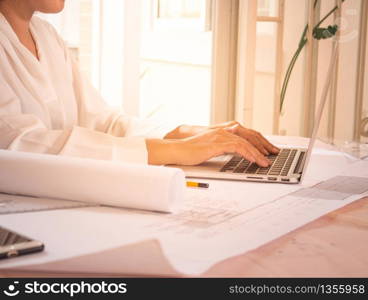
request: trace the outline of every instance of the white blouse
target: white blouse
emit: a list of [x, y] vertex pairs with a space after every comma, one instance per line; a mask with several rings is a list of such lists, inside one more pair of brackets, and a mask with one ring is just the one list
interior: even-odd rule
[[142, 163], [147, 163], [147, 153], [145, 141], [145, 137], [155, 137], [160, 138], [170, 130], [161, 126], [157, 126], [146, 120], [139, 120], [128, 116], [121, 111], [115, 110], [107, 106], [97, 91], [87, 82], [82, 77], [77, 65], [72, 59], [64, 43], [51, 25], [37, 17], [33, 17], [30, 24], [30, 28], [37, 47], [39, 60], [21, 43], [4, 16], [0, 12], [0, 149], [4, 149], [82, 157], [97, 159], [113, 160]]

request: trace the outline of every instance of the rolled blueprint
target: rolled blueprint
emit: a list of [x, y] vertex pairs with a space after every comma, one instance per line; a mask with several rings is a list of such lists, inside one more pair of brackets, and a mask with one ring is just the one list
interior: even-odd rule
[[89, 202], [104, 205], [167, 212], [174, 212], [183, 201], [185, 182], [185, 176], [183, 171], [179, 169], [126, 163], [111, 161], [96, 160], [45, 154], [38, 154], [5, 150], [0, 150], [0, 192], [23, 195]]

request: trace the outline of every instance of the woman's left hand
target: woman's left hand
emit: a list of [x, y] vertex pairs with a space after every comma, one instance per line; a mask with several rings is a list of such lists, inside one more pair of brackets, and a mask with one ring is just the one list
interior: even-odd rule
[[207, 127], [203, 126], [194, 126], [182, 125], [178, 127], [174, 130], [169, 133], [164, 137], [167, 139], [180, 139], [189, 137], [212, 129], [221, 128], [226, 130], [233, 134], [237, 135], [243, 138], [249, 142], [259, 150], [262, 154], [267, 155], [271, 154], [276, 154], [280, 151], [276, 146], [272, 145], [262, 134], [254, 130], [243, 127], [239, 122], [235, 121], [228, 122]]
[[265, 155], [274, 154], [278, 154], [279, 150], [276, 146], [272, 145], [262, 134], [254, 130], [243, 127], [239, 122], [235, 121], [231, 121], [217, 125], [212, 126], [209, 128], [222, 128], [245, 139], [256, 147], [259, 151]]

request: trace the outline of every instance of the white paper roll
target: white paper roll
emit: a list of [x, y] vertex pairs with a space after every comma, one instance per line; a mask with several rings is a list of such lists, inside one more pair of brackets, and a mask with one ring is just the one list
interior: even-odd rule
[[168, 212], [174, 212], [183, 202], [185, 183], [185, 176], [183, 171], [179, 169], [117, 162], [67, 157], [55, 155], [39, 154], [5, 150], [0, 150], [0, 192], [15, 194], [71, 200], [102, 204], [105, 205]]

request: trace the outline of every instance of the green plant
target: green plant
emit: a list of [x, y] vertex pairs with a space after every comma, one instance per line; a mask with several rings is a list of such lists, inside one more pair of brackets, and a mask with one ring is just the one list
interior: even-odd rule
[[[308, 23], [305, 27], [298, 45], [298, 47], [292, 58], [286, 71], [282, 86], [280, 97], [280, 112], [281, 114], [284, 102], [288, 84], [294, 67], [298, 57], [306, 44], [308, 40], [307, 37], [308, 27]], [[325, 20], [339, 8], [336, 6], [331, 10], [317, 23], [313, 29], [313, 38], [318, 40], [331, 38], [337, 33], [338, 29], [338, 25], [330, 25], [327, 27], [320, 27]], [[314, 8], [315, 8], [319, 0], [315, 0], [314, 4]], [[342, 0], [343, 3], [346, 0]]]

